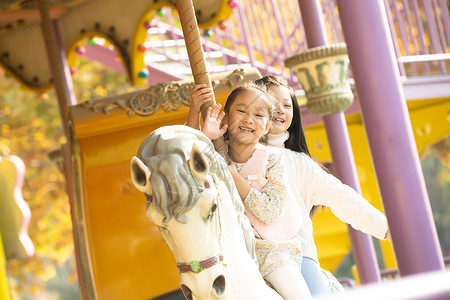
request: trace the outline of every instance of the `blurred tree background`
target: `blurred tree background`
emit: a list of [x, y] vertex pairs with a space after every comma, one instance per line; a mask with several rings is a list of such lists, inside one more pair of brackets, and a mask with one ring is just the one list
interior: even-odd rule
[[[17, 81], [5, 74], [4, 70], [0, 68], [0, 155], [16, 155], [24, 161], [26, 169], [23, 191], [23, 197], [31, 209], [32, 217], [28, 232], [36, 248], [35, 256], [27, 260], [7, 259], [8, 278], [13, 299], [79, 299], [69, 202], [66, 192], [64, 176], [57, 163], [49, 157], [50, 153], [56, 153], [65, 142], [57, 100], [53, 89], [44, 93], [36, 93], [22, 87]], [[72, 73], [75, 93], [78, 102], [84, 101], [132, 90], [125, 75], [116, 72], [98, 63], [80, 57]]]
[[434, 218], [442, 250], [444, 256], [450, 256], [450, 135], [443, 140], [424, 150], [420, 155], [427, 188], [432, 208]]
[[[11, 259], [6, 263], [10, 286], [14, 299], [79, 299], [70, 214], [70, 209], [63, 174], [55, 160], [50, 159], [49, 154], [58, 150], [66, 141], [63, 134], [57, 101], [53, 90], [43, 93], [38, 93], [23, 89], [19, 84], [0, 69], [0, 156], [9, 154], [19, 156], [26, 164], [26, 173], [23, 188], [23, 195], [32, 212], [32, 218], [29, 230], [30, 236], [36, 248], [36, 254], [33, 258], [23, 261]], [[444, 255], [450, 255], [450, 136], [421, 153], [422, 164], [440, 241]], [[126, 76], [109, 69], [104, 66], [81, 57], [73, 71], [73, 79], [75, 92], [78, 102], [134, 90], [128, 83]], [[352, 276], [346, 272], [340, 272], [341, 275]]]

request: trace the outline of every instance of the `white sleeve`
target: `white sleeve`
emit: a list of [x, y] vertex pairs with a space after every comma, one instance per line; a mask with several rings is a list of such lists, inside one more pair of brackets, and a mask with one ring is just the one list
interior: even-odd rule
[[304, 154], [295, 153], [296, 156], [290, 155], [289, 159], [292, 167], [295, 163], [295, 168], [296, 175], [292, 174], [293, 178], [296, 178], [297, 191], [301, 194], [309, 210], [314, 205], [321, 205], [329, 207], [336, 216], [342, 221], [351, 225], [353, 228], [374, 236], [379, 239], [384, 239], [388, 229], [387, 218], [351, 187], [342, 183], [339, 179], [323, 170], [314, 160]]

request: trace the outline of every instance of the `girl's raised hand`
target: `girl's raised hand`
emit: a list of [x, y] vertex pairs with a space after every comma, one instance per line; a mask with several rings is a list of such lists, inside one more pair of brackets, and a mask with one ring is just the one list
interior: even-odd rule
[[212, 100], [213, 98], [213, 94], [211, 88], [208, 88], [206, 84], [197, 84], [192, 88], [191, 93], [191, 102], [190, 109], [194, 111], [194, 113], [200, 114], [201, 106], [206, 103]]
[[226, 131], [228, 126], [225, 124], [223, 125], [221, 124], [225, 116], [225, 112], [219, 112], [221, 108], [221, 104], [217, 104], [212, 107], [208, 107], [203, 125], [202, 131], [209, 139], [213, 140], [218, 138], [223, 135]]

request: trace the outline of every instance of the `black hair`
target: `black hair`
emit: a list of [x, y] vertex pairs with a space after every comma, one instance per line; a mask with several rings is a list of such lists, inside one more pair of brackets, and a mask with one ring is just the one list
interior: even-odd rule
[[241, 85], [234, 89], [227, 98], [225, 105], [223, 110], [228, 114], [231, 106], [232, 105], [239, 94], [245, 91], [254, 90], [260, 91], [260, 92], [265, 94], [270, 102], [271, 102], [271, 106], [269, 109], [269, 113], [270, 121], [271, 121], [273, 114], [273, 97], [268, 93], [268, 89], [263, 85], [256, 84], [251, 82], [249, 82], [242, 85]]
[[295, 94], [293, 90], [288, 84], [284, 78], [278, 76], [268, 75], [255, 81], [256, 85], [264, 86], [269, 92], [272, 87], [282, 86], [287, 88], [291, 97], [293, 108], [293, 115], [292, 122], [290, 126], [287, 131], [289, 132], [289, 137], [284, 144], [285, 148], [289, 149], [296, 152], [304, 153], [311, 157], [306, 141], [303, 126], [302, 126], [300, 110]]

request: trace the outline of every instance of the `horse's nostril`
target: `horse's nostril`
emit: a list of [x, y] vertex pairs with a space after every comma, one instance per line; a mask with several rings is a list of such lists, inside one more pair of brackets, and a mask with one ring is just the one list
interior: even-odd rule
[[183, 293], [187, 300], [193, 300], [192, 292], [191, 291], [186, 285], [182, 284], [181, 285], [181, 289]]
[[222, 275], [220, 275], [214, 280], [213, 284], [213, 288], [217, 294], [217, 295], [221, 295], [224, 293], [226, 284], [225, 279], [226, 278]]

